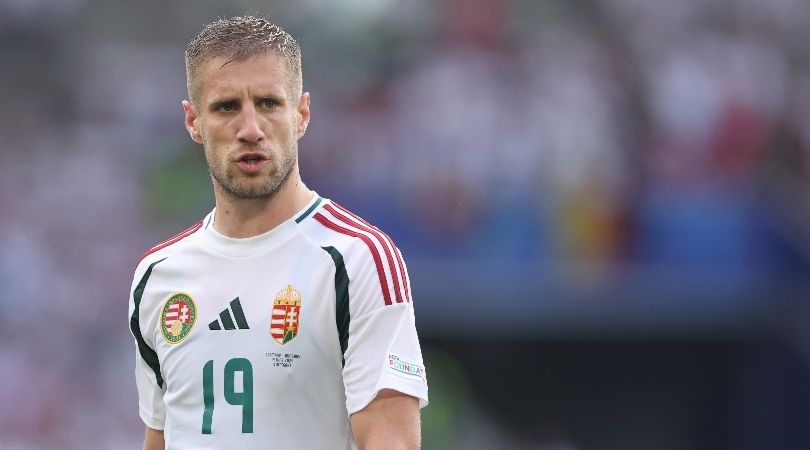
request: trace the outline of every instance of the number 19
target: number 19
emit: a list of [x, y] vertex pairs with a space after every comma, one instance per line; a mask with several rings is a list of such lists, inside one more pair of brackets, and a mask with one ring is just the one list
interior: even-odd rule
[[[242, 405], [242, 433], [253, 433], [253, 385], [252, 366], [249, 360], [242, 358], [235, 358], [227, 361], [224, 370], [224, 398], [230, 405]], [[203, 367], [203, 394], [204, 406], [202, 426], [202, 434], [212, 434], [211, 428], [214, 409], [213, 376], [213, 360], [209, 360]], [[236, 372], [242, 372], [242, 392], [235, 392], [235, 382]]]

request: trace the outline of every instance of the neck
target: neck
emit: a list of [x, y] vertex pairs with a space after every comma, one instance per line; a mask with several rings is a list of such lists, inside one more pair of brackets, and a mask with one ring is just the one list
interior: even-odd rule
[[314, 193], [304, 185], [299, 176], [291, 176], [289, 180], [271, 197], [267, 199], [235, 199], [225, 193], [219, 185], [214, 180], [214, 188], [216, 208], [213, 227], [216, 231], [225, 236], [233, 238], [248, 238], [267, 232], [290, 218], [310, 201]]

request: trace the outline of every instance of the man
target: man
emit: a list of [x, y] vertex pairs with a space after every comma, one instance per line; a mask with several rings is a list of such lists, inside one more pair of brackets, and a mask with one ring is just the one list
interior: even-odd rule
[[145, 449], [268, 449], [418, 448], [420, 439], [419, 409], [427, 404], [427, 383], [415, 326], [408, 275], [400, 253], [387, 235], [330, 200], [322, 198], [306, 187], [299, 176], [297, 145], [310, 120], [310, 95], [302, 91], [300, 45], [281, 28], [259, 17], [237, 17], [208, 24], [185, 50], [189, 101], [184, 101], [185, 125], [192, 139], [203, 146], [215, 193], [215, 209], [199, 223], [146, 252], [136, 268], [130, 298], [130, 327], [137, 345], [136, 374], [141, 419], [146, 423]]

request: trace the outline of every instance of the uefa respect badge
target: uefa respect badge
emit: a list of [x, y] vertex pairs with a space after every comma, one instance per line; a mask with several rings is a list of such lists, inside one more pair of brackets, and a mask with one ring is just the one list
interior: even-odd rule
[[424, 366], [415, 361], [409, 360], [392, 353], [387, 353], [387, 360], [388, 366], [392, 373], [401, 377], [420, 381], [426, 384], [427, 382], [427, 376]]
[[184, 293], [175, 293], [165, 303], [161, 313], [161, 330], [165, 341], [170, 344], [177, 344], [183, 341], [190, 333], [196, 321], [197, 317], [196, 305], [190, 296]]

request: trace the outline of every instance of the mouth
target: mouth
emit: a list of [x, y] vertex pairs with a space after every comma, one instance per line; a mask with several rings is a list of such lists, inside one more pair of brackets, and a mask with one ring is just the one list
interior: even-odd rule
[[245, 153], [238, 156], [235, 160], [236, 165], [240, 167], [244, 171], [248, 173], [258, 173], [269, 161], [268, 157], [261, 153]]
[[235, 162], [242, 163], [249, 165], [256, 165], [262, 162], [267, 160], [267, 157], [262, 154], [258, 153], [247, 153], [239, 156]]

